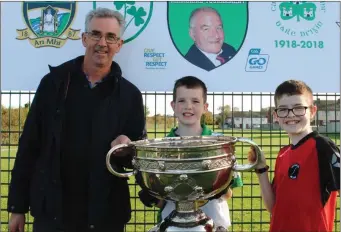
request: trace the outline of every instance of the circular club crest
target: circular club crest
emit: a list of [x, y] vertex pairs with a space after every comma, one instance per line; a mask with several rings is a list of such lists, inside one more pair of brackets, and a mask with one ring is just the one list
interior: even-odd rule
[[300, 165], [296, 163], [289, 167], [288, 171], [288, 175], [290, 179], [297, 179], [299, 174], [300, 166]]
[[296, 36], [305, 37], [314, 35], [318, 34], [323, 27], [327, 11], [326, 2], [308, 2], [304, 1], [296, 2], [292, 1], [290, 2], [275, 2], [271, 3], [271, 11], [277, 16], [273, 16], [278, 19], [275, 21], [276, 27], [284, 33], [291, 36]]
[[141, 34], [148, 24], [151, 18], [153, 9], [153, 2], [148, 2], [126, 1], [115, 1], [111, 2], [93, 2], [93, 8], [102, 7], [110, 8], [114, 10], [119, 11], [123, 16], [126, 23], [123, 33], [122, 38], [124, 40], [124, 44], [130, 42], [136, 38]]
[[63, 46], [68, 39], [75, 40], [79, 40], [80, 38], [79, 34], [80, 30], [75, 30], [71, 28], [72, 23], [75, 17], [77, 6], [77, 2], [23, 2], [22, 9], [23, 18], [27, 28], [23, 29], [17, 29], [18, 34], [17, 39], [22, 40], [28, 39], [33, 46], [37, 48], [44, 47], [54, 47], [59, 48]]
[[201, 3], [191, 2], [168, 2], [168, 27], [170, 35], [174, 45], [178, 51], [186, 60], [194, 65], [207, 71], [210, 71], [227, 63], [238, 53], [244, 42], [247, 33], [248, 25], [248, 2], [205, 2]]

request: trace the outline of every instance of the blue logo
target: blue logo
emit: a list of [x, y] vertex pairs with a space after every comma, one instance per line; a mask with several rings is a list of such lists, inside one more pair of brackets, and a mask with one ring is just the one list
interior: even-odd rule
[[168, 62], [167, 60], [166, 53], [164, 52], [160, 52], [153, 48], [145, 48], [144, 50], [145, 68], [148, 69], [166, 69], [167, 67]]
[[269, 55], [267, 54], [261, 54], [261, 49], [257, 48], [254, 48], [250, 49], [246, 64], [245, 71], [248, 72], [265, 72], [267, 69], [268, 64], [269, 60]]

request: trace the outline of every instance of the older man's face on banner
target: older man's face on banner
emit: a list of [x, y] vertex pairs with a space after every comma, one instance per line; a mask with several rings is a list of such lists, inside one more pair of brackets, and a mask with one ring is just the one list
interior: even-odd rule
[[222, 22], [220, 18], [216, 13], [212, 12], [198, 12], [193, 21], [194, 24], [190, 31], [190, 35], [198, 47], [203, 51], [209, 53], [219, 53], [222, 47], [224, 40], [224, 34]]

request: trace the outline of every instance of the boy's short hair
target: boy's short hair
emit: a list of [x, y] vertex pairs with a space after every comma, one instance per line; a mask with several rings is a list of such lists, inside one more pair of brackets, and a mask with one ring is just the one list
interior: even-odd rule
[[184, 86], [189, 89], [200, 88], [202, 89], [203, 93], [204, 104], [207, 100], [207, 88], [203, 81], [202, 82], [199, 78], [192, 76], [186, 76], [176, 80], [176, 81], [174, 85], [173, 92], [173, 99], [174, 103], [176, 100], [176, 92], [177, 88]]
[[312, 102], [313, 102], [313, 93], [311, 89], [307, 84], [302, 81], [294, 80], [287, 80], [280, 84], [276, 89], [274, 98], [276, 107], [277, 105], [277, 101], [284, 95], [292, 96], [293, 95], [308, 95]]

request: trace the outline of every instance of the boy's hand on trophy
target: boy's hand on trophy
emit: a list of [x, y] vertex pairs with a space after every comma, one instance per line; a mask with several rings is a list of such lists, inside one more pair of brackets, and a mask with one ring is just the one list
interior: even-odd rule
[[[249, 162], [253, 162], [252, 163], [256, 161], [257, 160], [257, 156], [256, 151], [254, 146], [250, 146], [250, 149], [248, 153], [248, 158]], [[256, 169], [260, 169], [266, 167], [266, 161], [263, 151], [260, 157], [260, 161], [259, 159], [257, 166], [256, 164]]]
[[229, 187], [226, 194], [223, 195], [223, 197], [227, 200], [231, 198], [232, 198], [232, 189]]

